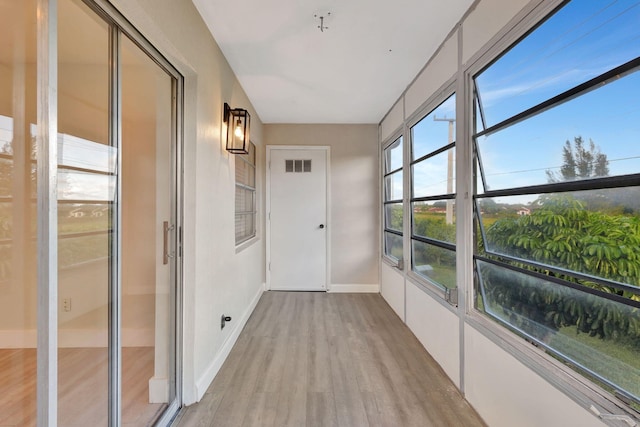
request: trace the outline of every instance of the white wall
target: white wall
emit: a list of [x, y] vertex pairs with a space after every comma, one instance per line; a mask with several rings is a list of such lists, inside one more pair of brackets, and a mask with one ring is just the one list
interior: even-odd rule
[[[247, 108], [250, 112], [252, 141], [257, 145], [259, 158], [263, 159], [264, 148], [263, 131], [261, 122], [191, 0], [113, 0], [112, 2], [185, 77], [184, 146], [184, 263], [183, 279], [184, 400], [187, 405], [200, 399], [224, 360], [243, 323], [247, 319], [263, 290], [264, 278], [264, 238], [236, 254], [234, 228], [234, 160], [224, 149], [222, 114], [223, 103], [227, 102], [233, 107]], [[221, 314], [231, 315], [234, 320], [223, 330], [219, 329]]]
[[330, 170], [331, 194], [331, 270], [329, 282], [331, 292], [378, 292], [379, 286], [378, 268], [379, 250], [379, 189], [378, 134], [376, 125], [349, 124], [345, 125], [265, 124], [264, 129], [264, 142], [268, 145], [296, 145], [327, 146], [331, 148]]
[[[603, 426], [601, 421], [519, 360], [467, 322], [465, 307], [453, 307], [443, 302], [441, 292], [425, 290], [424, 286], [417, 285], [411, 275], [405, 274], [383, 262], [381, 269], [381, 293], [452, 380], [462, 391], [467, 399], [489, 425], [497, 427], [526, 426]], [[514, 1], [480, 0], [474, 4], [433, 57], [425, 59], [425, 67], [408, 87], [398, 101], [392, 105], [380, 124], [380, 140], [381, 144], [400, 128], [435, 106], [448, 94], [441, 91], [457, 76], [499, 41], [505, 47], [503, 39], [508, 30], [530, 14], [539, 1], [518, 0]], [[472, 295], [472, 283], [459, 283], [459, 291]], [[410, 259], [405, 252], [405, 260]]]

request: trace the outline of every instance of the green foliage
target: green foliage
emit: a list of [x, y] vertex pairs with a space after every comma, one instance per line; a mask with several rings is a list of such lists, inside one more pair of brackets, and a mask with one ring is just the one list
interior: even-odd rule
[[[488, 243], [494, 251], [544, 264], [551, 265], [639, 287], [638, 292], [623, 292], [617, 289], [565, 276], [560, 277], [580, 284], [640, 301], [640, 220], [637, 216], [615, 215], [585, 209], [584, 203], [572, 197], [555, 195], [539, 197], [530, 215], [514, 218], [502, 218], [486, 229]], [[626, 342], [640, 349], [640, 310], [612, 303], [592, 294], [576, 300], [576, 291], [559, 286], [541, 288], [539, 280], [531, 281], [524, 278], [504, 280], [496, 277], [494, 273], [489, 273], [486, 279], [490, 281], [491, 297], [502, 306], [535, 322], [555, 329], [574, 325], [578, 331], [605, 339], [613, 339]], [[550, 276], [553, 272], [541, 271]], [[534, 268], [521, 264], [525, 268]]]

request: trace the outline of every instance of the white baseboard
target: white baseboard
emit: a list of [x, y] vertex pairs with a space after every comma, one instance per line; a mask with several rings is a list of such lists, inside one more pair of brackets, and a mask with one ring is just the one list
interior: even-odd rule
[[329, 288], [329, 292], [334, 293], [380, 293], [380, 288], [379, 284], [331, 284]]
[[216, 356], [209, 365], [202, 376], [196, 382], [196, 402], [200, 401], [208, 388], [219, 371], [228, 356], [252, 313], [265, 290], [266, 286], [264, 282], [259, 288], [254, 298], [239, 320], [240, 321], [232, 323], [234, 329], [231, 331], [229, 336]]

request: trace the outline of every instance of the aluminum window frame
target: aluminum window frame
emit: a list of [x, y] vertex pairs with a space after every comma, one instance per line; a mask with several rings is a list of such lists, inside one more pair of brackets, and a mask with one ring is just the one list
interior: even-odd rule
[[[510, 269], [517, 269], [514, 265], [477, 255], [476, 224], [483, 224], [478, 218], [479, 209], [478, 200], [501, 196], [554, 193], [626, 187], [640, 185], [640, 174], [632, 174], [496, 190], [489, 190], [477, 195], [476, 179], [486, 183], [476, 139], [532, 117], [549, 109], [585, 94], [618, 77], [632, 72], [640, 67], [640, 58], [634, 59], [520, 112], [488, 128], [475, 132], [476, 99], [475, 78], [541, 25], [570, 0], [555, 0], [548, 2], [540, 1], [533, 5], [521, 16], [519, 21], [511, 24], [508, 30], [494, 38], [493, 44], [477, 53], [463, 70], [463, 84], [469, 114], [466, 118], [468, 128], [465, 137], [469, 142], [473, 155], [472, 185], [469, 194], [473, 194], [473, 241], [465, 244], [472, 254], [473, 263], [472, 274], [477, 278], [475, 263], [477, 259]], [[478, 286], [474, 284], [473, 289], [467, 290], [471, 296], [466, 303], [466, 322], [542, 377], [585, 409], [592, 412], [608, 425], [618, 425], [615, 420], [623, 421], [638, 416], [638, 412], [634, 410], [617, 394], [604, 389], [579, 372], [556, 360], [534, 343], [504, 327], [474, 306]], [[544, 269], [548, 269], [593, 281], [591, 276], [514, 257], [496, 254], [502, 258]], [[586, 291], [585, 287], [558, 279], [554, 283]], [[626, 285], [600, 278], [601, 284], [621, 289]], [[532, 272], [522, 270], [526, 275]], [[603, 293], [602, 297], [611, 298]], [[545, 276], [545, 280], [550, 280], [549, 276]], [[594, 402], [601, 407], [596, 408]]]
[[234, 216], [237, 222], [238, 217], [245, 217], [253, 214], [253, 233], [245, 233], [238, 239], [238, 226], [236, 221], [235, 224], [235, 243], [236, 247], [245, 247], [242, 245], [256, 238], [258, 233], [257, 227], [258, 223], [258, 214], [257, 175], [258, 170], [257, 165], [257, 146], [251, 141], [249, 141], [250, 148], [248, 152], [253, 152], [253, 163], [250, 161], [249, 154], [234, 155], [234, 161], [236, 162], [240, 161], [245, 163], [247, 167], [253, 169], [253, 186], [243, 183], [239, 183], [236, 178], [234, 188], [249, 191], [251, 192], [252, 205], [253, 209], [249, 211], [238, 211], [236, 207], [234, 207]]
[[[410, 193], [409, 202], [409, 247], [411, 263], [409, 271], [410, 277], [420, 285], [425, 286], [435, 291], [438, 296], [443, 299], [448, 298], [448, 291], [458, 288], [456, 278], [456, 288], [448, 288], [415, 271], [415, 259], [413, 247], [413, 241], [419, 242], [451, 251], [456, 254], [457, 244], [414, 234], [415, 225], [414, 214], [414, 202], [422, 202], [448, 200], [457, 201], [457, 183], [453, 189], [453, 193], [428, 196], [415, 197], [414, 178], [414, 166], [449, 150], [453, 150], [457, 160], [457, 142], [458, 138], [457, 131], [454, 141], [413, 159], [414, 150], [413, 129], [416, 126], [451, 98], [455, 96], [454, 108], [457, 113], [458, 97], [455, 89], [455, 79], [445, 84], [444, 88], [437, 92], [437, 96], [429, 100], [414, 116], [407, 124], [408, 134], [409, 169]], [[452, 175], [456, 181], [456, 172]]]
[[[405, 160], [404, 162], [406, 147], [406, 139], [404, 134], [402, 130], [394, 132], [382, 145], [381, 154], [381, 193], [382, 242], [382, 258], [391, 265], [399, 268], [403, 267], [404, 259], [404, 243], [405, 213], [406, 209], [405, 202], [406, 187], [405, 182]], [[387, 226], [386, 210], [386, 206], [391, 205], [396, 205], [399, 204], [402, 206], [403, 230], [399, 231]], [[400, 174], [403, 185], [403, 192], [400, 199], [387, 199], [386, 179], [395, 174]], [[387, 252], [386, 237], [387, 233], [394, 235], [401, 238], [403, 243], [403, 254], [402, 258], [396, 258]], [[387, 171], [386, 154], [387, 150], [391, 150], [398, 141], [400, 141], [401, 147], [401, 162], [400, 166], [392, 170]]]

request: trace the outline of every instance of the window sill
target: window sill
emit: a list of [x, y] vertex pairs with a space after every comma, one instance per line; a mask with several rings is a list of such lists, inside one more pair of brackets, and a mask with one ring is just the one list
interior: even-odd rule
[[[476, 309], [471, 309], [465, 320], [465, 324], [479, 332], [496, 345], [515, 358], [583, 408], [609, 426], [628, 426], [629, 424], [621, 419], [628, 416], [635, 421], [639, 414], [607, 391], [583, 377], [577, 372], [552, 357], [540, 348], [511, 332], [487, 317]], [[603, 416], [599, 416], [592, 410], [594, 406]], [[610, 418], [609, 414], [614, 414], [618, 419]]]
[[260, 240], [260, 236], [256, 234], [255, 236], [239, 244], [235, 247], [235, 253], [237, 254], [243, 251], [253, 245]]

